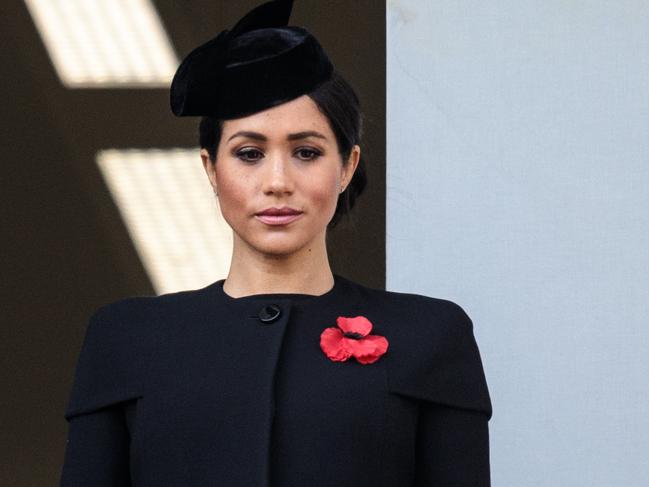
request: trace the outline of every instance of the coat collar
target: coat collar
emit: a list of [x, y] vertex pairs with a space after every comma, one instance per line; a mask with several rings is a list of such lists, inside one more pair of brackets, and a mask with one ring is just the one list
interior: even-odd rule
[[351, 300], [358, 299], [358, 285], [344, 277], [334, 273], [334, 285], [330, 290], [320, 295], [313, 295], [301, 293], [266, 293], [250, 295], [236, 298], [229, 295], [223, 289], [225, 279], [218, 280], [205, 288], [209, 298], [214, 300], [218, 304], [243, 309], [252, 309], [281, 302], [286, 304], [290, 304], [291, 308], [303, 309], [337, 304]]

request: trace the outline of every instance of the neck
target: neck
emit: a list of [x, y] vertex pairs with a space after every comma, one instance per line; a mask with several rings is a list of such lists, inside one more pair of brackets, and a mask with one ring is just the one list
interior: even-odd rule
[[288, 253], [266, 253], [247, 244], [235, 233], [233, 254], [229, 272], [223, 287], [224, 291], [231, 296], [238, 297], [254, 294], [277, 293], [294, 293], [318, 295], [324, 294], [332, 288], [334, 281], [328, 258], [325, 237], [324, 233], [302, 248]]

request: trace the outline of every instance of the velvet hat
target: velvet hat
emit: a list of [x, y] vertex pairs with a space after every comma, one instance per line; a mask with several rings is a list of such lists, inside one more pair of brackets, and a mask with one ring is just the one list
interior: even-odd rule
[[177, 116], [212, 116], [222, 119], [239, 118], [286, 102], [308, 93], [332, 76], [333, 66], [324, 50], [315, 37], [302, 27], [287, 26], [292, 8], [293, 0], [273, 0], [257, 7], [244, 16], [231, 30], [224, 30], [215, 37], [191, 51], [181, 63], [174, 76], [170, 91], [171, 110]]

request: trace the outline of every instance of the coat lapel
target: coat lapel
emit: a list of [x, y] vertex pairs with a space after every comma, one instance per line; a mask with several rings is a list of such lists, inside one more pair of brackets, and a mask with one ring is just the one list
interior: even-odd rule
[[[157, 477], [195, 485], [213, 485], [214, 479], [228, 479], [223, 485], [246, 485], [265, 486], [268, 482], [270, 436], [274, 409], [273, 384], [277, 364], [291, 309], [289, 302], [281, 299], [225, 303], [212, 293], [205, 293], [204, 300], [176, 326], [163, 331], [167, 336], [160, 342], [140, 412], [141, 441], [134, 441], [134, 459], [137, 464], [166, 464], [160, 459], [173, 457], [179, 461], [169, 465], [169, 472], [157, 472]], [[273, 323], [264, 324], [258, 314], [268, 303], [280, 306], [280, 315]], [[179, 471], [178, 464], [205, 466], [198, 469]], [[157, 460], [148, 457], [156, 454]]]

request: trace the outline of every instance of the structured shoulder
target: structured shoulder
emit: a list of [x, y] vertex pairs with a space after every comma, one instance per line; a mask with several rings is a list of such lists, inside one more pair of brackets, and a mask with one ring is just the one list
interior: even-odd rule
[[65, 414], [67, 420], [77, 415], [87, 413], [123, 401], [136, 397], [138, 389], [134, 375], [124, 364], [130, 363], [130, 357], [138, 357], [123, 330], [129, 329], [116, 317], [115, 306], [105, 304], [94, 312], [88, 322], [75, 370], [74, 380]]
[[146, 296], [126, 298], [99, 307], [89, 318], [75, 370], [74, 380], [65, 414], [66, 419], [138, 397], [142, 395], [143, 385], [150, 362], [146, 359], [151, 355], [151, 348], [156, 345], [152, 338], [158, 336], [171, 323], [178, 323], [177, 317], [192, 310], [200, 308], [202, 290], [195, 290], [156, 296]]
[[124, 298], [105, 305], [99, 308], [96, 313], [110, 317], [114, 324], [128, 322], [133, 324], [154, 319], [158, 320], [162, 317], [172, 318], [180, 314], [184, 314], [201, 308], [207, 301], [206, 297], [208, 288], [182, 291], [153, 296], [140, 296]]
[[144, 347], [151, 338], [162, 333], [169, 332], [173, 333], [174, 329], [185, 327], [187, 323], [197, 322], [214, 313], [215, 306], [219, 306], [215, 299], [213, 289], [214, 283], [203, 288], [192, 290], [186, 290], [154, 296], [139, 296], [124, 298], [105, 305], [98, 309], [96, 313], [101, 319], [101, 324], [95, 325], [118, 340], [120, 337], [135, 347], [141, 343]]
[[473, 332], [473, 322], [461, 305], [449, 300], [410, 293], [385, 292], [382, 306], [391, 323], [390, 357], [388, 369], [389, 383], [392, 392], [418, 399], [454, 407], [479, 411], [491, 417], [492, 408], [480, 353]]
[[454, 339], [473, 331], [473, 322], [463, 308], [458, 304], [450, 300], [419, 294], [384, 290], [362, 287], [361, 292], [371, 307], [390, 319], [399, 322], [399, 328], [402, 335], [408, 337], [428, 338], [437, 340]]

